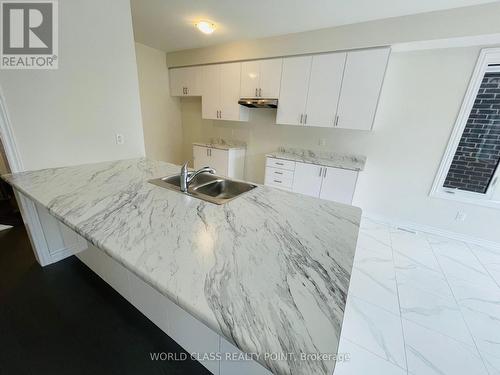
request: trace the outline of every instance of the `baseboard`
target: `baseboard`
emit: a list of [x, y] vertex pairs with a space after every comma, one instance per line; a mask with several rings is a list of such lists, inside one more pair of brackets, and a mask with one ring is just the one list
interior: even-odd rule
[[392, 227], [411, 231], [428, 233], [448, 238], [481, 246], [500, 250], [500, 243], [475, 237], [426, 225], [402, 220], [396, 220], [385, 216], [370, 212], [363, 211], [363, 217], [386, 224]]

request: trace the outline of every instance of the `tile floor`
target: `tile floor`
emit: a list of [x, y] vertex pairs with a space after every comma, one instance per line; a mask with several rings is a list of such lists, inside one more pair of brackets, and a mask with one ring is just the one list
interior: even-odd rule
[[415, 234], [395, 229], [383, 224], [364, 219], [362, 223], [346, 309], [339, 352], [350, 353], [350, 360], [337, 364], [335, 375], [401, 375], [405, 374], [426, 375], [500, 375], [500, 249], [490, 249], [424, 233]]

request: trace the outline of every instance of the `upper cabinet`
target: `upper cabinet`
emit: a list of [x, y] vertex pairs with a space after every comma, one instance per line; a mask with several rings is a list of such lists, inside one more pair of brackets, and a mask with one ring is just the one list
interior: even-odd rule
[[281, 76], [283, 59], [273, 59], [249, 61], [241, 63], [241, 97], [248, 98], [278, 98], [280, 91]]
[[302, 125], [303, 121], [307, 97], [312, 56], [302, 56], [283, 59], [283, 63], [281, 85], [278, 105], [276, 122], [279, 124], [296, 125]]
[[303, 124], [308, 126], [329, 127], [334, 127], [336, 116], [336, 109], [341, 90], [342, 78], [346, 57], [346, 53], [333, 53], [312, 56], [312, 61], [306, 107], [303, 122]]
[[338, 112], [337, 127], [340, 128], [366, 130], [371, 130], [373, 123], [383, 82], [390, 51], [390, 48], [383, 48], [348, 52], [347, 57], [340, 99], [338, 106]]
[[390, 50], [386, 48], [342, 53], [333, 53], [299, 57], [285, 58], [283, 62], [283, 69], [276, 123], [281, 124], [371, 130]]
[[248, 121], [249, 109], [238, 104], [239, 98], [278, 98], [276, 124], [363, 130], [371, 130], [373, 124], [391, 48], [372, 48], [371, 49], [249, 61], [170, 69], [170, 88], [172, 96], [202, 96], [202, 117], [206, 119], [240, 121]]
[[206, 65], [202, 67], [202, 118], [207, 119], [238, 121], [248, 121], [248, 108], [239, 105], [238, 101], [240, 97], [241, 63], [229, 63], [225, 64]]
[[201, 79], [202, 67], [186, 67], [184, 68], [174, 68], [169, 70], [170, 88], [170, 94], [173, 96], [201, 96]]

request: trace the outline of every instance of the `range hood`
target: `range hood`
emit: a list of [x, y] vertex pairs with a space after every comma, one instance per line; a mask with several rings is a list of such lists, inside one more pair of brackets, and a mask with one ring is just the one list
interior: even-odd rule
[[241, 98], [238, 102], [238, 104], [251, 108], [277, 108], [278, 104], [278, 99], [264, 98]]

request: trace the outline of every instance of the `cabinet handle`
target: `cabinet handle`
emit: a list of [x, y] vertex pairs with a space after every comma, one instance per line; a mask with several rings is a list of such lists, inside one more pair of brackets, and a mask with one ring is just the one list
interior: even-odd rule
[[259, 89], [255, 88], [255, 97], [259, 96], [258, 95], [258, 90]]
[[326, 178], [327, 173], [327, 169], [325, 166], [323, 174], [323, 178]]
[[188, 87], [186, 87], [186, 95], [188, 95], [189, 91]]
[[322, 172], [323, 168], [321, 167], [320, 166], [319, 173], [319, 177], [323, 176], [322, 175]]
[[220, 117], [218, 118], [222, 119], [222, 110], [219, 110], [219, 115]]
[[303, 116], [305, 115], [301, 114], [300, 116], [300, 120], [299, 123], [302, 124], [303, 122]]
[[278, 165], [283, 166], [284, 164], [280, 162], [276, 162], [275, 164]]
[[336, 115], [335, 116], [334, 126], [337, 127], [339, 122], [339, 117], [340, 116]]
[[280, 175], [284, 175], [282, 174], [284, 173], [280, 172], [275, 171], [274, 173]]
[[260, 87], [259, 89], [259, 97], [262, 97], [261, 91], [262, 91]]
[[304, 124], [307, 124], [307, 114], [305, 114], [304, 117]]
[[209, 149], [209, 154], [210, 158], [212, 155], [211, 151], [213, 150]]
[[282, 181], [278, 180], [273, 180], [273, 182], [278, 183], [282, 183]]

